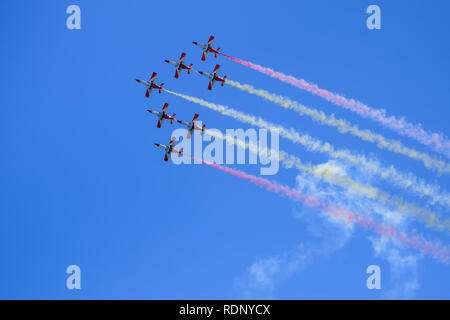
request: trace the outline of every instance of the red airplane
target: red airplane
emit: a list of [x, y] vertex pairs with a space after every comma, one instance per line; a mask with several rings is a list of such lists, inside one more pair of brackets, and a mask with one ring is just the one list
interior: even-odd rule
[[155, 84], [155, 80], [157, 73], [155, 72], [154, 71], [149, 81], [148, 82], [143, 80], [136, 79], [136, 81], [145, 85], [146, 85], [147, 88], [146, 93], [146, 97], [148, 98], [153, 88], [158, 89], [160, 94], [162, 92], [164, 83], [160, 83], [162, 84], [159, 86]]
[[161, 128], [162, 122], [163, 124], [164, 119], [166, 119], [170, 120], [170, 123], [173, 124], [173, 122], [175, 119], [175, 113], [171, 116], [167, 115], [167, 113], [168, 103], [165, 103], [162, 109], [163, 110], [159, 112], [151, 110], [146, 110], [150, 113], [157, 115], [158, 119], [157, 128]]
[[212, 48], [212, 43], [214, 39], [213, 35], [212, 37], [211, 35], [207, 43], [207, 44], [204, 45], [194, 41], [193, 44], [203, 48], [203, 52], [201, 60], [204, 61], [205, 61], [207, 56], [209, 52], [211, 52], [215, 54], [214, 57], [217, 58], [220, 48], [219, 48], [216, 50]]
[[220, 65], [216, 65], [214, 69], [212, 74], [207, 73], [200, 71], [197, 72], [202, 75], [207, 76], [210, 80], [208, 87], [208, 90], [212, 90], [213, 84], [214, 86], [215, 81], [219, 81], [221, 82], [221, 86], [224, 86], [224, 84], [226, 80], [227, 77], [225, 76], [222, 78], [220, 78], [217, 74], [220, 67]]
[[193, 65], [191, 63], [189, 67], [187, 66], [183, 63], [186, 56], [186, 54], [184, 53], [182, 53], [180, 59], [176, 62], [169, 60], [165, 60], [165, 62], [166, 62], [174, 66], [175, 66], [176, 70], [175, 74], [175, 78], [179, 78], [179, 74], [181, 70], [186, 69], [189, 75]]
[[165, 154], [164, 161], [168, 161], [170, 153], [177, 153], [179, 158], [180, 157], [181, 157], [183, 153], [183, 148], [180, 148], [180, 150], [176, 150], [173, 146], [174, 143], [176, 138], [174, 137], [173, 136], [168, 146], [157, 143], [155, 143], [155, 145], [164, 149], [165, 149], [166, 153]]
[[191, 122], [184, 122], [186, 121], [177, 120], [177, 122], [186, 126], [188, 131], [187, 135], [187, 139], [190, 139], [191, 135], [192, 134], [194, 130], [199, 130], [201, 135], [205, 130], [205, 125], [202, 126], [202, 128], [198, 127], [195, 123], [199, 116], [198, 114], [195, 114]]

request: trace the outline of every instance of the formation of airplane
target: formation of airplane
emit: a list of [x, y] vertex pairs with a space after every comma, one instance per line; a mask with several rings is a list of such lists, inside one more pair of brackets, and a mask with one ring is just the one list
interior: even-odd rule
[[[164, 120], [170, 120], [171, 125], [175, 120], [179, 123], [187, 127], [187, 134], [186, 138], [190, 139], [195, 130], [199, 130], [201, 135], [205, 132], [205, 124], [201, 128], [196, 124], [198, 120], [199, 116], [196, 112], [191, 122], [187, 122], [175, 119], [175, 113], [171, 116], [167, 115], [168, 103], [165, 103], [161, 111], [146, 110], [150, 113], [156, 115], [158, 119], [157, 128], [161, 128]], [[183, 70], [187, 70], [188, 75], [193, 69], [193, 63], [188, 66], [184, 63], [187, 54], [182, 53], [178, 61], [164, 60], [175, 67], [175, 78], [179, 78], [180, 72]], [[157, 89], [161, 93], [163, 89], [164, 83], [157, 85], [156, 80], [157, 73], [153, 72], [148, 82], [147, 81], [136, 79], [137, 82], [146, 85], [146, 97], [148, 98], [153, 89]], [[218, 73], [220, 66], [216, 65], [212, 73], [197, 71], [200, 74], [208, 77], [209, 81], [208, 89], [211, 90], [215, 82], [220, 81], [222, 86], [223, 86], [226, 81], [227, 76], [219, 77]], [[201, 61], [205, 61], [209, 53], [213, 53], [215, 58], [218, 56], [220, 48], [215, 49], [211, 46], [215, 37], [211, 36], [206, 44], [201, 44], [194, 41], [194, 45], [201, 47], [203, 50]], [[169, 157], [172, 153], [176, 153], [180, 158], [183, 154], [183, 147], [178, 150], [174, 148], [175, 137], [172, 137], [168, 145], [166, 145], [155, 143], [156, 146], [165, 149], [165, 154], [164, 161], [168, 161]]]
[[148, 112], [153, 114], [157, 116], [158, 118], [157, 128], [161, 128], [163, 121], [166, 119], [170, 120], [171, 125], [175, 119], [175, 113], [171, 116], [167, 115], [168, 103], [165, 103], [162, 109], [163, 110], [159, 112], [151, 110], [147, 110]]
[[179, 158], [180, 157], [181, 157], [183, 153], [183, 148], [180, 148], [180, 150], [176, 150], [173, 146], [176, 138], [174, 137], [172, 137], [171, 141], [170, 141], [168, 146], [157, 143], [155, 143], [156, 146], [164, 149], [165, 150], [165, 154], [164, 161], [168, 161], [169, 157], [171, 153], [177, 153]]
[[209, 80], [208, 90], [212, 90], [213, 84], [214, 86], [215, 81], [219, 81], [221, 82], [221, 86], [224, 86], [224, 84], [226, 80], [227, 77], [225, 76], [222, 78], [221, 78], [217, 75], [220, 67], [220, 65], [216, 65], [212, 73], [210, 74], [205, 72], [199, 71], [197, 72], [200, 74], [205, 76], [209, 78], [210, 82]]
[[202, 135], [205, 130], [205, 125], [201, 126], [203, 127], [201, 128], [196, 125], [196, 122], [199, 116], [198, 114], [195, 114], [191, 122], [187, 122], [179, 120], [176, 121], [186, 126], [188, 130], [187, 137], [187, 139], [190, 139], [191, 135], [194, 131], [195, 130], [199, 130]]
[[183, 70], [187, 70], [188, 74], [190, 74], [190, 72], [192, 69], [193, 64], [189, 64], [191, 65], [189, 67], [184, 64], [184, 60], [186, 56], [186, 54], [184, 53], [182, 53], [180, 59], [176, 62], [169, 60], [165, 60], [165, 62], [166, 62], [174, 66], [175, 66], [176, 70], [175, 74], [175, 78], [179, 78], [179, 73]]
[[199, 44], [199, 43], [194, 41], [193, 44], [202, 48], [203, 50], [203, 52], [201, 60], [204, 61], [205, 61], [207, 56], [209, 52], [211, 52], [215, 54], [214, 57], [217, 58], [217, 56], [219, 53], [220, 48], [219, 48], [216, 50], [212, 48], [212, 43], [214, 39], [213, 35], [212, 37], [211, 35], [207, 43], [205, 44]]
[[147, 99], [149, 97], [152, 90], [153, 89], [159, 89], [159, 94], [162, 91], [164, 83], [162, 83], [159, 86], [155, 84], [155, 81], [157, 73], [155, 72], [154, 71], [149, 81], [148, 82], [143, 80], [137, 79], [136, 80], [136, 81], [145, 85], [146, 85], [147, 89], [146, 91], [146, 95]]

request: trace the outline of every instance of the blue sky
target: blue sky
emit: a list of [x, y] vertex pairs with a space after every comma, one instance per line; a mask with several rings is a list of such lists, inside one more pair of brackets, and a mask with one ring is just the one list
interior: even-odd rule
[[[20, 1], [4, 1], [0, 22], [1, 55], [0, 164], [0, 298], [57, 299], [135, 298], [140, 299], [225, 299], [244, 298], [315, 299], [449, 298], [449, 266], [398, 246], [376, 251], [378, 238], [358, 228], [349, 231], [318, 217], [318, 212], [213, 169], [198, 165], [175, 165], [163, 162], [163, 152], [152, 143], [167, 143], [174, 128], [167, 121], [160, 130], [145, 109], [160, 109], [165, 101], [180, 120], [190, 120], [196, 112], [209, 128], [246, 128], [248, 126], [166, 93], [154, 93], [146, 100], [144, 87], [134, 82], [135, 78], [147, 79], [154, 70], [169, 89], [252, 113], [332, 143], [337, 147], [375, 156], [382, 164], [396, 166], [449, 190], [448, 176], [437, 177], [419, 163], [385, 151], [321, 125], [231, 87], [216, 86], [208, 92], [206, 79], [194, 74], [173, 78], [174, 70], [164, 59], [176, 60], [183, 51], [187, 53], [186, 62], [208, 72], [219, 62], [222, 73], [233, 79], [286, 96], [402, 142], [414, 148], [433, 153], [422, 146], [314, 96], [220, 57], [201, 62], [201, 49], [192, 45], [192, 41], [205, 42], [212, 33], [224, 53], [311, 81], [324, 88], [360, 100], [375, 108], [386, 108], [391, 115], [405, 115], [409, 121], [448, 135], [450, 57], [448, 2], [402, 1], [280, 1], [276, 2], [244, 1], [213, 2], [207, 1]], [[279, 147], [315, 164], [327, 163], [330, 159], [281, 139]], [[69, 291], [65, 286], [67, 265], [78, 264], [82, 271], [82, 291]], [[382, 269], [382, 291], [366, 289], [366, 267], [375, 263]], [[271, 179], [295, 188], [307, 184], [296, 171], [283, 169]], [[405, 229], [448, 244], [448, 235], [434, 232], [413, 221], [405, 221]], [[81, 7], [82, 30], [66, 29], [66, 8], [73, 3]], [[366, 9], [371, 3], [381, 6], [382, 30], [368, 30]], [[391, 193], [404, 195], [401, 190], [358, 172], [355, 176]], [[352, 205], [351, 196], [321, 183], [321, 187]], [[236, 169], [258, 175], [258, 165], [234, 165]], [[408, 199], [425, 205], [425, 200], [406, 194]], [[449, 214], [445, 208], [435, 207], [444, 216]]]

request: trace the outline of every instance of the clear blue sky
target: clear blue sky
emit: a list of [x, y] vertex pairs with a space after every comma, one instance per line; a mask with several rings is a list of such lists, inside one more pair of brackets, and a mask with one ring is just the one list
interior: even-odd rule
[[[364, 299], [401, 298], [449, 298], [450, 267], [400, 247], [376, 254], [375, 236], [356, 228], [349, 234], [317, 218], [316, 211], [205, 166], [195, 165], [176, 166], [162, 161], [164, 153], [152, 143], [167, 143], [173, 128], [167, 122], [157, 130], [155, 118], [144, 110], [159, 109], [166, 102], [179, 119], [188, 120], [197, 112], [209, 128], [248, 128], [242, 124], [171, 95], [154, 93], [146, 100], [144, 87], [135, 82], [135, 78], [147, 79], [154, 70], [168, 88], [251, 113], [333, 143], [338, 147], [376, 156], [384, 165], [392, 164], [449, 190], [448, 177], [438, 177], [416, 162], [369, 145], [226, 85], [207, 91], [207, 79], [194, 74], [173, 78], [174, 70], [164, 59], [176, 60], [183, 51], [187, 53], [186, 61], [201, 70], [210, 71], [217, 62], [230, 78], [278, 93], [378, 132], [423, 151], [429, 150], [325, 101], [220, 57], [201, 62], [201, 49], [192, 45], [193, 40], [204, 43], [212, 33], [223, 52], [305, 79], [378, 108], [386, 108], [391, 115], [405, 115], [409, 121], [448, 135], [450, 54], [449, 1], [243, 1], [25, 1], [3, 1], [0, 22], [1, 58], [0, 107], [0, 298], [63, 299], [95, 298], [198, 299], [268, 298], [289, 299], [313, 298]], [[329, 161], [325, 156], [307, 151], [281, 138], [279, 147], [317, 165]], [[67, 265], [78, 264], [82, 271], [82, 291], [68, 291], [65, 286]], [[381, 6], [382, 30], [373, 31], [366, 29], [366, 9], [371, 3]], [[378, 264], [382, 271], [382, 291], [366, 289], [366, 266]], [[82, 30], [66, 29], [66, 8], [73, 3], [81, 7]], [[407, 222], [406, 231], [416, 230], [430, 239], [448, 243], [448, 235], [428, 230], [414, 222]], [[296, 188], [297, 171], [283, 169], [271, 179]], [[373, 184], [389, 192], [403, 194], [399, 190], [373, 178]], [[258, 165], [237, 165], [233, 167], [257, 175]], [[409, 199], [425, 205], [425, 200], [406, 194]], [[435, 207], [445, 217], [448, 209]]]

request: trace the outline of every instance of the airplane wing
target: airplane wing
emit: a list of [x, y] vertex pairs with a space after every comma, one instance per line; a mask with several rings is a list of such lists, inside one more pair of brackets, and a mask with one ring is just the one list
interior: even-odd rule
[[180, 59], [179, 58], [178, 63], [183, 63], [184, 60], [186, 55], [185, 53], [182, 53]]
[[148, 87], [150, 88], [147, 88], [146, 93], [146, 94], [147, 99], [150, 95], [150, 93], [152, 89], [152, 87]]
[[174, 143], [176, 139], [175, 137], [172, 137], [171, 142], [170, 140], [169, 146], [174, 144]]
[[157, 73], [155, 72], [154, 71], [150, 79], [150, 82], [154, 80], [156, 77]]
[[177, 78], [178, 80], [179, 76], [179, 70], [177, 69], [175, 73], [175, 78]]
[[165, 160], [167, 163], [168, 159], [168, 153], [166, 153], [164, 158], [164, 162]]
[[212, 89], [214, 82], [215, 81], [210, 81], [208, 86], [208, 90], [212, 90]]
[[158, 119], [157, 128], [161, 128], [162, 122], [163, 121], [159, 120]]
[[197, 114], [195, 114], [192, 120], [192, 122], [196, 121], [198, 119], [199, 115]]
[[208, 41], [208, 44], [211, 44], [213, 42], [214, 38], [215, 37], [211, 36], [210, 37]]
[[213, 74], [216, 74], [218, 71], [220, 67], [220, 65], [216, 65], [213, 71]]
[[168, 107], [168, 103], [165, 103], [162, 109], [163, 113], [164, 112], [166, 111]]
[[204, 61], [205, 61], [207, 56], [209, 52], [209, 51], [206, 52], [205, 50], [202, 55], [202, 56], [201, 60]]

